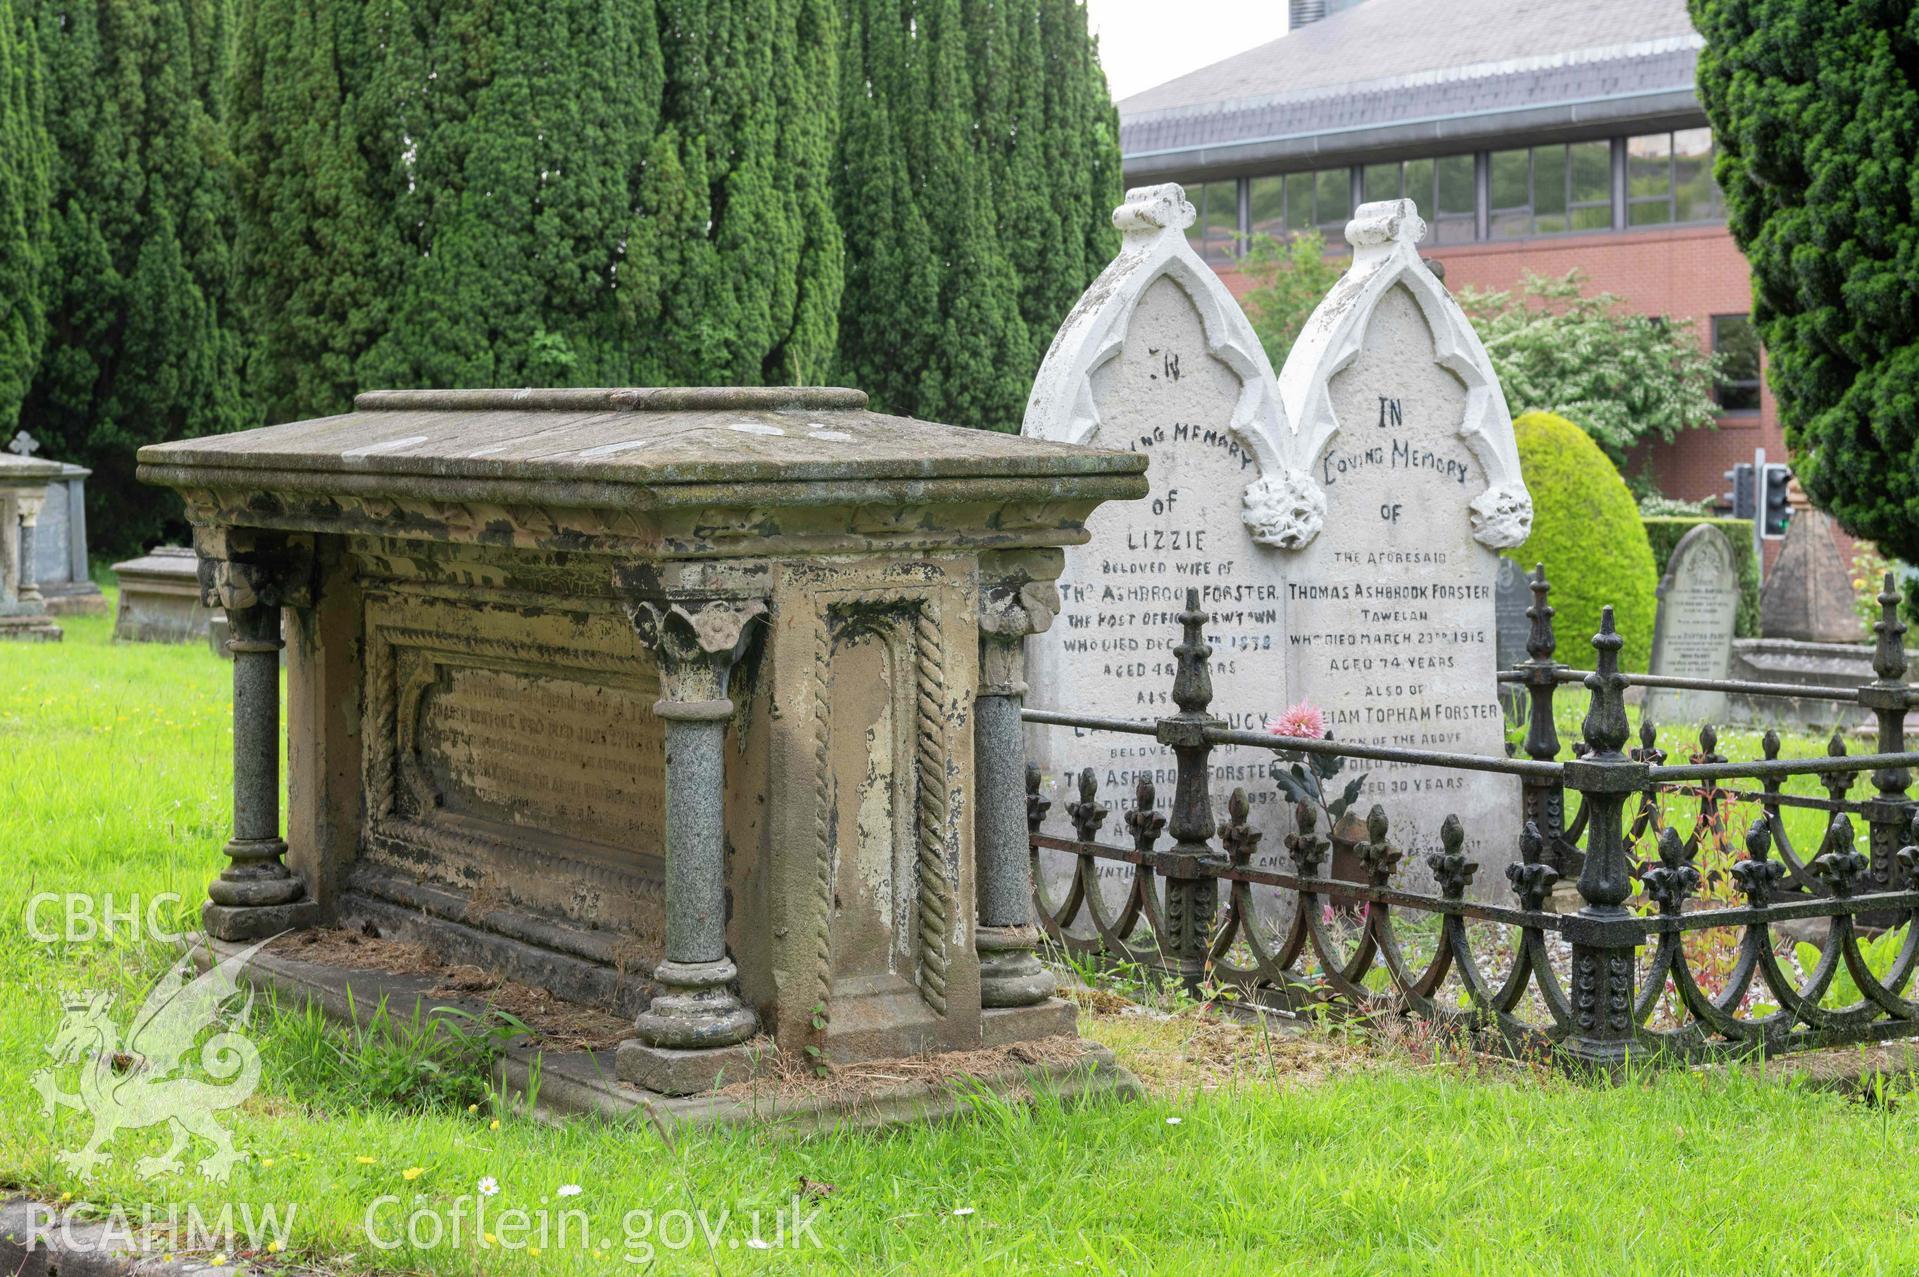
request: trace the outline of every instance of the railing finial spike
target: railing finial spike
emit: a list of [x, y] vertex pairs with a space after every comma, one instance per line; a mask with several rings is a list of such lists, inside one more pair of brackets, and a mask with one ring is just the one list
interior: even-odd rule
[[1884, 577], [1881, 591], [1877, 597], [1880, 608], [1880, 617], [1873, 625], [1876, 641], [1873, 663], [1875, 673], [1883, 681], [1903, 681], [1908, 669], [1903, 640], [1908, 628], [1899, 618], [1898, 610], [1900, 601], [1893, 572], [1888, 571]]
[[1596, 653], [1595, 671], [1585, 677], [1584, 684], [1592, 693], [1590, 708], [1582, 726], [1584, 738], [1597, 755], [1617, 757], [1629, 734], [1630, 726], [1625, 710], [1624, 697], [1626, 678], [1618, 670], [1618, 657], [1625, 640], [1616, 632], [1613, 607], [1607, 604], [1602, 610], [1600, 629], [1591, 641]]
[[1556, 638], [1552, 622], [1556, 611], [1548, 602], [1550, 588], [1543, 561], [1536, 564], [1529, 587], [1533, 596], [1533, 603], [1525, 611], [1530, 623], [1527, 645], [1528, 655], [1536, 662], [1545, 662], [1553, 659], [1556, 649]]

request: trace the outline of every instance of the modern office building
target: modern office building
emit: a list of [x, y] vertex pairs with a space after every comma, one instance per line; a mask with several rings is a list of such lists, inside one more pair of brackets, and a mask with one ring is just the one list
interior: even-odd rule
[[1772, 462], [1786, 458], [1750, 319], [1749, 269], [1725, 227], [1723, 202], [1712, 176], [1712, 135], [1694, 88], [1698, 37], [1682, 0], [1293, 0], [1290, 34], [1121, 101], [1122, 145], [1128, 185], [1179, 180], [1201, 214], [1191, 233], [1202, 252], [1236, 290], [1247, 286], [1234, 262], [1249, 236], [1318, 227], [1331, 248], [1344, 249], [1343, 226], [1357, 202], [1413, 197], [1430, 225], [1427, 254], [1444, 262], [1449, 287], [1511, 288], [1531, 272], [1552, 276], [1581, 269], [1591, 291], [1612, 292], [1643, 313], [1692, 318], [1701, 337], [1729, 355], [1716, 430], [1696, 430], [1634, 458], [1669, 496], [1701, 500], [1724, 490], [1723, 472], [1763, 448]]

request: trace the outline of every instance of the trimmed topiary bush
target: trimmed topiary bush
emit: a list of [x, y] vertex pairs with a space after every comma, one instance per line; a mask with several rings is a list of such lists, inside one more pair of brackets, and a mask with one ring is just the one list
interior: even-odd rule
[[1695, 526], [1708, 523], [1720, 529], [1731, 544], [1740, 588], [1740, 595], [1735, 624], [1735, 637], [1758, 637], [1761, 582], [1753, 544], [1752, 525], [1750, 520], [1697, 515], [1641, 516], [1652, 549], [1656, 574], [1663, 575], [1672, 553], [1682, 538]]
[[1602, 606], [1613, 605], [1617, 629], [1626, 641], [1621, 653], [1622, 669], [1644, 671], [1649, 660], [1656, 605], [1657, 576], [1652, 551], [1635, 500], [1615, 466], [1585, 432], [1572, 422], [1554, 414], [1533, 411], [1514, 421], [1522, 471], [1534, 504], [1534, 528], [1525, 544], [1507, 553], [1528, 569], [1542, 561], [1551, 585], [1559, 659], [1575, 667], [1590, 668], [1594, 656], [1588, 642], [1598, 629]]

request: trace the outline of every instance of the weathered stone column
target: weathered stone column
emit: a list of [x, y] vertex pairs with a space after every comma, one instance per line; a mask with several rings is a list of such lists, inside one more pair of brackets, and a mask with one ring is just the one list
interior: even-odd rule
[[17, 579], [16, 599], [25, 608], [37, 608], [43, 606], [44, 600], [37, 583], [36, 558], [36, 532], [39, 513], [44, 499], [41, 495], [22, 492], [17, 495], [19, 518]]
[[638, 1040], [621, 1043], [617, 1057], [620, 1077], [665, 1094], [687, 1094], [710, 1088], [724, 1076], [737, 1080], [751, 1073], [754, 1062], [740, 1045], [758, 1030], [758, 1016], [732, 989], [738, 973], [726, 945], [725, 788], [724, 734], [735, 707], [728, 694], [731, 672], [750, 644], [767, 609], [762, 601], [707, 598], [644, 602], [632, 609], [635, 627], [658, 661], [662, 696], [653, 709], [665, 722], [666, 808], [666, 956], [653, 973], [661, 990], [635, 1023]]
[[983, 583], [980, 607], [980, 683], [975, 702], [975, 853], [979, 903], [975, 942], [980, 959], [981, 1005], [986, 1008], [1024, 1007], [1043, 1002], [1053, 993], [1056, 981], [1034, 954], [1040, 936], [1034, 924], [1033, 882], [1026, 813], [1025, 752], [1021, 710], [1026, 691], [1024, 639], [1047, 629], [1060, 607], [1053, 581], [1061, 557], [1053, 551], [1050, 570], [1040, 580], [1021, 572]]
[[260, 938], [317, 921], [317, 910], [302, 879], [285, 866], [286, 844], [280, 834], [280, 690], [281, 606], [307, 602], [309, 560], [286, 544], [229, 532], [205, 530], [195, 535], [203, 603], [224, 608], [229, 622], [228, 650], [233, 654], [233, 836], [224, 848], [230, 864], [208, 888], [209, 901], [202, 910], [204, 927], [215, 938], [236, 941]]

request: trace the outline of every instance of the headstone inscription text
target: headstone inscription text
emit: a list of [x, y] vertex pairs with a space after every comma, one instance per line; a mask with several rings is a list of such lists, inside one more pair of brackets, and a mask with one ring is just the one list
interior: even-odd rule
[[440, 666], [436, 684], [421, 697], [419, 751], [436, 784], [444, 813], [548, 832], [627, 851], [663, 851], [663, 732], [651, 708], [657, 693], [502, 669], [449, 663]]
[[[1717, 528], [1703, 524], [1689, 531], [1675, 548], [1661, 582], [1650, 672], [1655, 675], [1716, 680], [1729, 677], [1738, 599], [1737, 573], [1730, 542]], [[1723, 721], [1729, 706], [1725, 692], [1686, 689], [1648, 688], [1642, 716], [1657, 724], [1699, 724]]]
[[[1177, 712], [1171, 694], [1185, 595], [1195, 589], [1208, 620], [1213, 714], [1234, 729], [1256, 730], [1287, 706], [1281, 639], [1285, 582], [1281, 552], [1259, 541], [1242, 512], [1242, 494], [1277, 469], [1281, 428], [1275, 381], [1258, 339], [1216, 274], [1195, 256], [1183, 233], [1194, 212], [1176, 185], [1130, 191], [1114, 222], [1126, 233], [1121, 252], [1067, 320], [1045, 362], [1029, 405], [1023, 433], [1146, 454], [1151, 491], [1146, 499], [1104, 506], [1088, 520], [1089, 542], [1069, 549], [1058, 585], [1062, 610], [1050, 630], [1027, 640], [1029, 704], [1147, 721]], [[1142, 778], [1156, 785], [1156, 809], [1169, 815], [1176, 779], [1171, 755], [1152, 738], [1047, 728], [1028, 732], [1029, 757], [1042, 768], [1056, 823], [1062, 820], [1080, 769], [1092, 768], [1111, 814], [1103, 836], [1125, 838], [1124, 818]], [[1210, 755], [1216, 818], [1234, 789], [1245, 788], [1262, 840], [1259, 860], [1270, 865], [1291, 822], [1269, 775], [1273, 756], [1260, 748], [1218, 748]], [[1132, 875], [1128, 865], [1100, 864], [1101, 897], [1115, 907]], [[1073, 870], [1069, 857], [1049, 855], [1042, 860], [1042, 884], [1057, 890]]]
[[[1329, 401], [1337, 426], [1312, 470], [1327, 495], [1326, 527], [1291, 558], [1284, 641], [1292, 694], [1321, 707], [1336, 738], [1372, 744], [1480, 755], [1503, 754], [1503, 720], [1496, 694], [1494, 585], [1500, 556], [1475, 538], [1468, 505], [1489, 486], [1487, 471], [1460, 434], [1469, 395], [1459, 375], [1435, 360], [1435, 336], [1417, 300], [1404, 284], [1391, 287], [1376, 302], [1355, 357], [1329, 379]], [[1351, 763], [1347, 773], [1368, 775], [1359, 809], [1382, 802], [1411, 868], [1418, 873], [1446, 814], [1459, 814], [1471, 838], [1496, 843], [1511, 833], [1502, 817], [1517, 809], [1517, 789], [1511, 778], [1401, 763]]]

